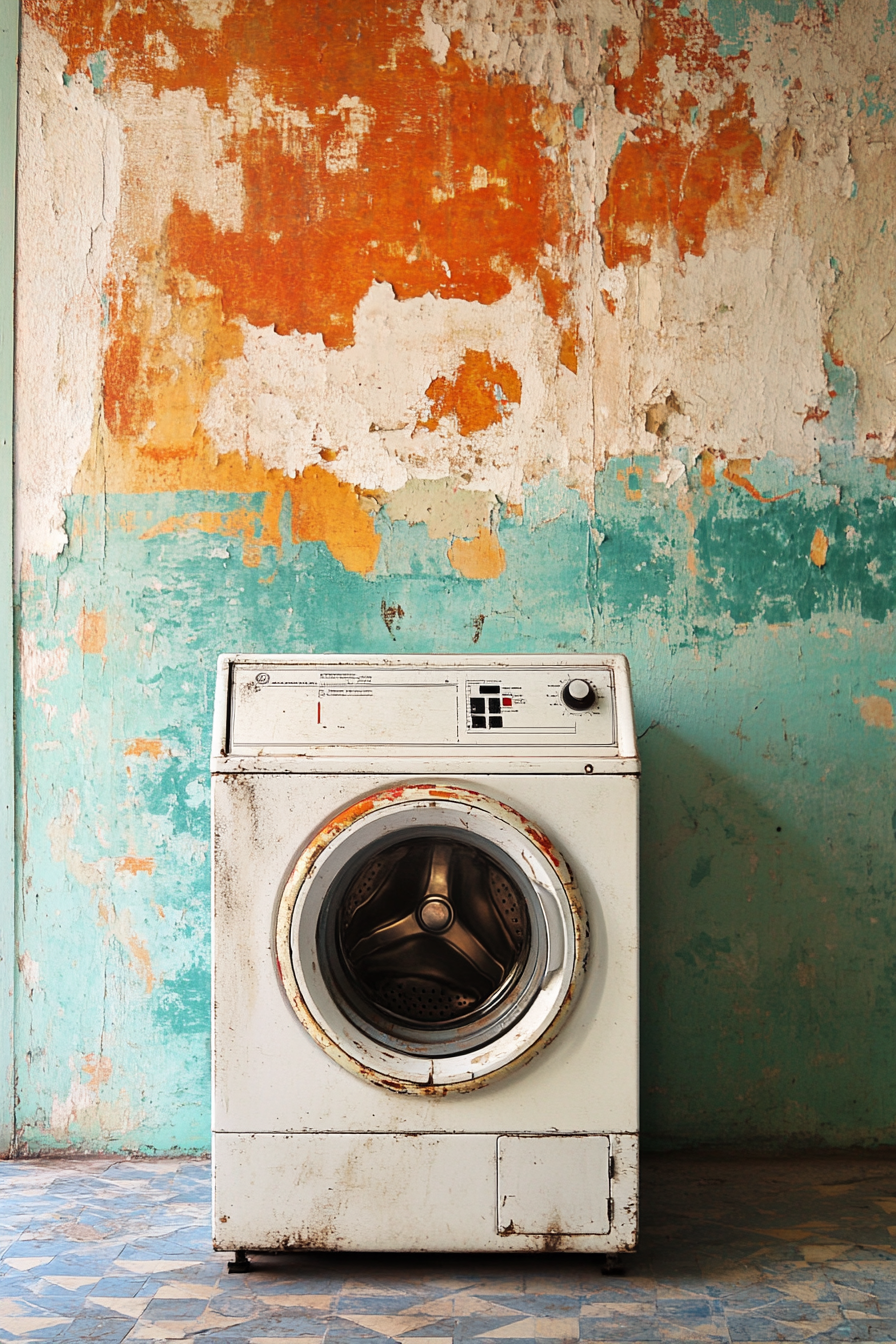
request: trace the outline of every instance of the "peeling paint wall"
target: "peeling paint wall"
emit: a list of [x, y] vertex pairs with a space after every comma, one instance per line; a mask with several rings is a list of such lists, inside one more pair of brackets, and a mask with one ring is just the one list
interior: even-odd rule
[[674, 0], [320, 0], [167, 0], [141, 7], [86, 0], [25, 0], [21, 69], [17, 365], [18, 708], [21, 854], [16, 1012], [18, 1133], [21, 1149], [202, 1150], [208, 1146], [208, 746], [215, 656], [222, 650], [621, 651], [632, 660], [643, 755], [644, 1124], [651, 1143], [876, 1143], [894, 1138], [896, 802], [892, 793], [896, 692], [896, 258], [894, 252], [896, 17], [889, 0]]

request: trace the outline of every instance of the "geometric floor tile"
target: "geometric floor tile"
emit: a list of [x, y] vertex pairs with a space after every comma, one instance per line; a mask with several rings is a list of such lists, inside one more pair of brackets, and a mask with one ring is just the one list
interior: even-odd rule
[[603, 1277], [597, 1256], [550, 1254], [400, 1256], [314, 1253], [254, 1257], [252, 1274], [228, 1275], [228, 1256], [209, 1249], [209, 1163], [178, 1159], [147, 1162], [91, 1158], [0, 1163], [0, 1344], [133, 1344], [137, 1341], [186, 1341], [191, 1344], [450, 1344], [509, 1341], [513, 1344], [758, 1344], [768, 1341], [836, 1344], [840, 1341], [896, 1341], [896, 1160], [879, 1153], [733, 1160], [695, 1155], [648, 1157], [642, 1169], [641, 1245], [621, 1277]]

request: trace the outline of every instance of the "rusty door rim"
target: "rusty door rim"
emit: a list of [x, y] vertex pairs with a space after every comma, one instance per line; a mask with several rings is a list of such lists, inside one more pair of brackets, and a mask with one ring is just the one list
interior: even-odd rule
[[[587, 921], [578, 888], [568, 866], [549, 838], [516, 810], [479, 791], [454, 785], [428, 782], [379, 790], [355, 802], [321, 828], [300, 854], [287, 879], [278, 905], [275, 935], [278, 971], [288, 1000], [308, 1033], [337, 1063], [370, 1082], [398, 1092], [429, 1095], [474, 1090], [520, 1066], [553, 1039], [573, 1001], [585, 965], [588, 939]], [[439, 817], [520, 852], [517, 863], [532, 875], [532, 886], [544, 910], [548, 934], [555, 944], [548, 954], [548, 972], [536, 997], [509, 1030], [491, 1043], [457, 1055], [434, 1058], [389, 1049], [363, 1034], [345, 1015], [333, 997], [318, 964], [316, 926], [330, 883], [346, 860], [369, 842], [417, 819], [431, 826]]]

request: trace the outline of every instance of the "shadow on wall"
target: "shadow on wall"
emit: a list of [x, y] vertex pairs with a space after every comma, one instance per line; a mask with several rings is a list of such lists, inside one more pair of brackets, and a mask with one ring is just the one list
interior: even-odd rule
[[743, 785], [744, 780], [673, 732], [657, 724], [642, 735], [642, 1128], [648, 1148], [662, 1149], [712, 1143], [774, 1148], [880, 1141], [896, 1131], [884, 1094], [892, 1069], [892, 1025], [896, 994], [891, 894], [874, 891], [870, 860], [861, 886], [821, 815], [815, 816], [816, 835], [799, 828]]

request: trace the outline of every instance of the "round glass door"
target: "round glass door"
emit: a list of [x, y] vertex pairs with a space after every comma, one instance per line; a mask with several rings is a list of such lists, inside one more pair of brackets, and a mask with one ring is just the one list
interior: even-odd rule
[[287, 994], [302, 1021], [324, 1048], [374, 1081], [413, 1090], [453, 1087], [477, 1086], [551, 1037], [583, 959], [585, 934], [578, 893], [566, 866], [547, 840], [512, 809], [467, 789], [415, 785], [373, 796], [329, 824], [299, 858], [284, 889], [278, 920], [278, 962]]

